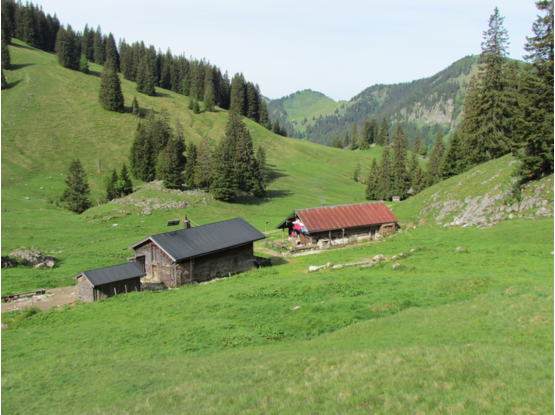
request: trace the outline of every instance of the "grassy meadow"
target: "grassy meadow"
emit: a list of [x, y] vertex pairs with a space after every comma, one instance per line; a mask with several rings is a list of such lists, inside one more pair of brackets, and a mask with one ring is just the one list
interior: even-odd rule
[[[202, 414], [257, 413], [500, 414], [553, 413], [553, 218], [506, 220], [488, 229], [437, 226], [433, 214], [419, 215], [432, 200], [441, 202], [486, 194], [500, 185], [510, 187], [512, 157], [504, 157], [441, 183], [402, 203], [390, 204], [403, 230], [382, 242], [327, 251], [316, 255], [284, 258], [280, 264], [207, 284], [184, 286], [176, 290], [133, 293], [92, 303], [81, 303], [41, 312], [35, 309], [2, 314], [2, 352], [2, 412], [12, 414], [139, 414], [198, 413]], [[122, 80], [127, 112], [115, 115], [102, 110], [97, 100], [100, 67], [92, 64], [89, 76], [57, 66], [56, 57], [15, 41], [10, 48], [14, 70], [5, 72], [12, 88], [2, 91], [2, 256], [21, 246], [35, 246], [60, 258], [53, 269], [12, 268], [2, 270], [2, 294], [75, 284], [71, 277], [80, 271], [123, 263], [131, 253], [123, 249], [148, 235], [166, 231], [166, 220], [187, 217], [200, 225], [241, 216], [263, 232], [266, 220], [272, 238], [282, 233], [271, 230], [296, 208], [364, 202], [364, 186], [350, 178], [357, 163], [362, 164], [364, 176], [373, 157], [381, 158], [381, 149], [346, 151], [275, 135], [245, 119], [256, 145], [264, 144], [272, 171], [267, 199], [242, 198], [231, 205], [212, 200], [209, 195], [164, 193], [136, 180], [133, 198], [148, 200], [192, 202], [188, 209], [153, 210], [152, 216], [142, 216], [140, 207], [123, 203], [103, 203], [78, 216], [52, 204], [66, 186], [63, 181], [71, 158], [80, 157], [90, 175], [91, 197], [94, 202], [103, 198], [102, 177], [95, 169], [99, 153], [105, 173], [125, 162], [137, 122], [128, 107], [136, 94], [143, 109], [168, 110], [173, 124], [178, 114], [188, 142], [198, 143], [206, 134], [214, 144], [221, 136], [228, 118], [225, 110], [193, 116], [186, 97], [159, 89], [155, 98], [136, 93], [134, 83]], [[384, 255], [388, 258], [403, 253], [403, 257], [366, 268], [350, 267], [308, 273], [309, 265], [344, 264]]]

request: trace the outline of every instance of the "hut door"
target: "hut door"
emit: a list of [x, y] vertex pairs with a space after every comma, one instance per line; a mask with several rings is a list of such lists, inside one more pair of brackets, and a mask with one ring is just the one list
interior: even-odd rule
[[158, 279], [157, 271], [157, 267], [156, 265], [152, 265], [152, 276], [153, 280], [157, 281]]

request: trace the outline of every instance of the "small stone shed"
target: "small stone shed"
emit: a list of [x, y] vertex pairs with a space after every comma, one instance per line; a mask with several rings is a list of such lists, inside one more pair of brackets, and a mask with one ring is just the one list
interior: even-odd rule
[[141, 283], [140, 278], [146, 275], [140, 267], [133, 263], [127, 263], [118, 265], [87, 271], [82, 272], [72, 277], [78, 281], [78, 299], [85, 302], [91, 302], [121, 294], [136, 291], [141, 291]]
[[169, 287], [178, 287], [184, 284], [209, 280], [219, 276], [246, 271], [255, 268], [257, 259], [254, 254], [253, 242], [265, 239], [265, 235], [241, 218], [229, 220], [191, 228], [189, 221], [184, 221], [185, 229], [150, 236], [126, 248], [135, 251], [134, 257], [128, 260], [136, 263], [147, 275], [152, 281], [162, 283]]
[[[384, 235], [395, 232], [398, 220], [383, 202], [366, 203], [301, 209], [294, 210], [276, 229], [283, 229], [294, 242], [309, 246], [314, 245], [321, 245], [323, 241], [326, 246], [330, 244], [339, 244], [364, 240], [371, 240], [380, 235]], [[301, 222], [304, 226], [304, 231], [294, 231], [295, 222]], [[291, 237], [293, 231], [296, 235]]]

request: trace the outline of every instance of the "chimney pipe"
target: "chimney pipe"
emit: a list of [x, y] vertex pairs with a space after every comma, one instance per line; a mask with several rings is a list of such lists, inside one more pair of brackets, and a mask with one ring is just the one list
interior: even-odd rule
[[187, 215], [184, 221], [183, 220], [184, 225], [184, 229], [190, 229], [191, 227], [191, 223], [189, 219], [188, 221]]

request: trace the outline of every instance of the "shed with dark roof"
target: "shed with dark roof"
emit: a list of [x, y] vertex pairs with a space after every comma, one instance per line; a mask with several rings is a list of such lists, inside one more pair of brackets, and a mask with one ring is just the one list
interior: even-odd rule
[[294, 210], [276, 229], [287, 230], [289, 236], [294, 242], [309, 245], [317, 244], [323, 239], [327, 244], [344, 243], [366, 239], [370, 240], [395, 231], [398, 220], [383, 202], [366, 203], [301, 209]]
[[127, 263], [123, 264], [82, 272], [72, 277], [78, 281], [79, 297], [80, 301], [90, 302], [113, 296], [119, 294], [135, 291], [141, 291], [141, 283], [140, 278], [146, 276], [145, 272], [135, 263]]
[[205, 281], [221, 275], [246, 271], [256, 266], [253, 243], [266, 237], [265, 235], [241, 218], [240, 218], [189, 228], [190, 221], [185, 221], [185, 229], [149, 236], [126, 248], [135, 251], [135, 256], [129, 260], [137, 263], [146, 273], [151, 280], [175, 287], [189, 283]]

